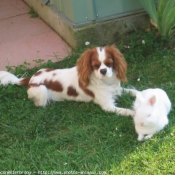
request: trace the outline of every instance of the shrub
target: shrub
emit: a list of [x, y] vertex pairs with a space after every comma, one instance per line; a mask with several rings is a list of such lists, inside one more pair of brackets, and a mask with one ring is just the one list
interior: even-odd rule
[[148, 13], [151, 19], [150, 20], [151, 24], [158, 29], [159, 34], [163, 36], [170, 37], [174, 35], [175, 33], [175, 0], [158, 0], [157, 7], [156, 6], [155, 0], [139, 0], [142, 5]]

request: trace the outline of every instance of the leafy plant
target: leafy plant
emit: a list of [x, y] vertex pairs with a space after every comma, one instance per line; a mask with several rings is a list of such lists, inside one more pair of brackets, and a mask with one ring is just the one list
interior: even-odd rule
[[174, 35], [175, 33], [175, 1], [173, 0], [158, 0], [157, 7], [156, 9], [156, 5], [155, 0], [139, 0], [142, 5], [148, 13], [149, 14], [151, 19], [150, 21], [152, 25], [158, 29], [159, 33], [163, 36], [170, 37]]
[[38, 16], [38, 15], [34, 10], [32, 6], [30, 10], [28, 13], [29, 14], [31, 18], [37, 18]]
[[31, 64], [25, 61], [24, 62], [24, 63], [16, 67], [12, 66], [6, 66], [7, 71], [15, 73], [14, 72], [17, 74], [20, 74], [24, 71], [29, 69], [30, 65]]

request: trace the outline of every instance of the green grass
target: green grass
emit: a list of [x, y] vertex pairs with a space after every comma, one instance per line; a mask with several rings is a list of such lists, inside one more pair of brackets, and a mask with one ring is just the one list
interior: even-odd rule
[[[0, 172], [9, 170], [14, 171], [29, 171], [33, 174], [55, 174], [61, 172], [67, 174], [81, 174], [79, 173], [90, 174], [132, 175], [155, 175], [153, 174], [171, 175], [175, 174], [175, 111], [174, 106], [175, 98], [175, 53], [173, 41], [157, 37], [152, 33], [145, 33], [140, 30], [127, 36], [119, 38], [116, 43], [125, 56], [128, 63], [128, 83], [123, 84], [124, 87], [133, 86], [140, 90], [153, 87], [158, 87], [164, 89], [167, 93], [172, 101], [173, 107], [169, 115], [170, 121], [169, 125], [162, 131], [158, 133], [151, 139], [143, 142], [138, 142], [132, 119], [133, 118], [115, 115], [117, 114], [102, 111], [98, 105], [92, 103], [74, 102], [70, 101], [58, 102], [53, 102], [44, 108], [34, 106], [32, 101], [27, 100], [26, 87], [11, 86], [5, 87], [0, 86]], [[77, 58], [84, 50], [78, 50], [61, 62], [57, 63], [48, 62], [39, 66], [41, 67], [61, 68], [74, 66]], [[26, 74], [26, 76], [32, 75], [38, 68], [27, 70], [28, 64], [26, 63], [14, 69], [16, 74]], [[134, 99], [128, 95], [124, 95], [117, 100], [118, 106], [127, 107], [131, 107]], [[142, 40], [145, 40], [145, 44], [142, 44]], [[124, 46], [130, 46], [129, 49]]]
[[34, 11], [33, 7], [31, 7], [29, 12], [27, 13], [29, 14], [31, 18], [37, 18], [38, 16], [38, 14]]

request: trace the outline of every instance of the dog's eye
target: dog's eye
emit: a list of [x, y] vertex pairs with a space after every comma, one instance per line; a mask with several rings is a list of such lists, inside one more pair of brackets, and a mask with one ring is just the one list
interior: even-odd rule
[[112, 67], [113, 65], [113, 61], [111, 57], [109, 57], [105, 60], [104, 64], [108, 67]]
[[106, 63], [107, 68], [108, 67], [112, 67], [112, 63]]
[[99, 69], [100, 65], [93, 65], [94, 70], [95, 69]]

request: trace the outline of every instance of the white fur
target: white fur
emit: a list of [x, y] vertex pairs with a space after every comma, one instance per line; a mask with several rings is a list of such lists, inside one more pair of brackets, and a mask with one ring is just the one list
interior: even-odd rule
[[[104, 48], [100, 50], [100, 48], [97, 48], [97, 52], [99, 56], [99, 60], [101, 63], [100, 67], [99, 68], [99, 69], [94, 71], [97, 78], [98, 76], [98, 79], [101, 79], [105, 77], [111, 77], [113, 74], [113, 69], [110, 67], [108, 67], [103, 63], [106, 57], [105, 48]], [[102, 69], [106, 69], [107, 71], [105, 76], [100, 73], [100, 69], [101, 71]]]
[[[118, 114], [125, 115], [134, 115], [134, 111], [133, 111], [129, 109], [120, 108], [115, 106], [115, 102], [116, 96], [121, 95], [120, 81], [116, 78], [115, 74], [113, 74], [113, 76], [109, 78], [107, 77], [103, 77], [103, 79], [100, 79], [96, 78], [95, 74], [91, 74], [91, 82], [87, 89], [91, 90], [95, 95], [95, 99], [88, 95], [84, 93], [82, 89], [79, 87], [78, 80], [77, 69], [78, 68], [74, 67], [73, 68], [65, 69], [57, 69], [50, 72], [45, 72], [45, 69], [41, 69], [42, 73], [41, 75], [31, 77], [29, 84], [41, 84], [46, 80], [48, 81], [53, 80], [53, 81], [58, 79], [61, 84], [62, 84], [63, 88], [63, 92], [59, 93], [48, 89], [43, 85], [42, 85], [35, 87], [35, 86], [28, 89], [27, 93], [29, 99], [33, 99], [36, 106], [45, 106], [51, 101], [57, 101], [68, 100], [81, 101], [88, 102], [92, 100], [97, 104], [99, 104], [103, 110], [114, 112], [117, 112]], [[2, 85], [6, 85], [11, 83], [14, 84], [20, 85], [20, 81], [24, 78], [19, 79], [11, 73], [3, 71], [0, 71], [0, 84]], [[70, 85], [74, 87], [79, 95], [76, 97], [68, 96], [67, 93], [67, 89]], [[56, 73], [56, 76], [52, 76], [53, 73]]]
[[103, 62], [106, 58], [105, 48], [102, 48], [102, 49], [99, 47], [97, 47], [97, 52], [99, 56], [99, 61]]
[[[32, 87], [27, 91], [29, 98], [35, 98], [36, 96], [41, 99], [39, 101], [38, 99], [36, 105], [40, 106], [44, 106], [48, 103], [47, 102], [54, 100], [53, 101], [71, 100], [80, 101], [84, 101], [88, 102], [92, 100], [92, 98], [84, 93], [82, 89], [79, 87], [78, 80], [77, 70], [76, 67], [72, 67], [74, 68], [64, 69], [57, 69], [50, 72], [46, 72], [45, 70], [47, 69], [42, 69], [38, 71], [42, 71], [42, 74], [37, 76], [32, 76], [30, 80], [29, 84], [41, 84], [45, 81], [44, 80], [50, 81], [54, 81], [59, 80], [63, 88], [63, 91], [60, 93], [50, 90], [46, 88], [43, 88], [43, 86], [36, 87]], [[79, 95], [76, 97], [68, 96], [67, 93], [67, 89], [69, 86], [73, 86], [76, 90]], [[54, 76], [52, 76], [53, 73], [57, 74]]]
[[167, 125], [169, 121], [167, 116], [171, 109], [171, 103], [165, 91], [161, 89], [155, 88], [157, 89], [149, 89], [141, 91], [139, 91], [132, 89], [128, 89], [125, 91], [130, 92], [131, 92], [132, 95], [136, 96], [136, 99], [133, 105], [135, 112], [134, 120], [136, 132], [138, 133], [138, 140], [140, 141], [144, 139], [148, 139], [152, 137], [155, 133], [161, 130]]
[[[90, 75], [90, 81], [86, 89], [94, 94], [94, 97], [88, 94], [79, 84], [79, 78], [77, 66], [72, 68], [64, 69], [56, 69], [50, 71], [46, 69], [42, 69], [40, 70], [30, 78], [30, 80], [28, 83], [28, 91], [27, 89], [28, 98], [34, 100], [35, 105], [40, 106], [45, 106], [51, 101], [55, 101], [70, 100], [87, 102], [92, 101], [101, 106], [102, 109], [108, 111], [115, 112], [122, 115], [134, 115], [134, 111], [129, 109], [122, 108], [116, 107], [115, 102], [118, 95], [121, 95], [121, 88], [120, 84], [121, 80], [117, 78], [116, 74], [116, 70], [113, 69], [113, 67], [108, 67], [103, 63], [106, 57], [105, 48], [101, 49], [96, 47], [96, 50], [98, 55], [98, 59], [101, 64], [98, 70], [92, 70], [92, 73]], [[12, 74], [4, 71], [0, 71], [0, 84], [3, 85], [14, 84], [21, 85], [23, 78], [18, 78]], [[59, 81], [61, 85], [63, 90], [59, 92], [47, 87], [44, 81], [51, 82], [55, 82]], [[68, 89], [70, 86], [74, 88], [79, 95], [75, 96], [68, 95]], [[100, 69], [105, 69], [107, 70], [105, 74], [100, 73]], [[84, 66], [86, 70], [87, 65], [84, 65]], [[114, 51], [114, 47], [113, 48]]]
[[0, 71], [0, 84], [5, 85], [3, 86], [7, 86], [9, 84], [18, 84], [21, 79], [18, 78], [14, 75], [8, 72], [4, 71]]

